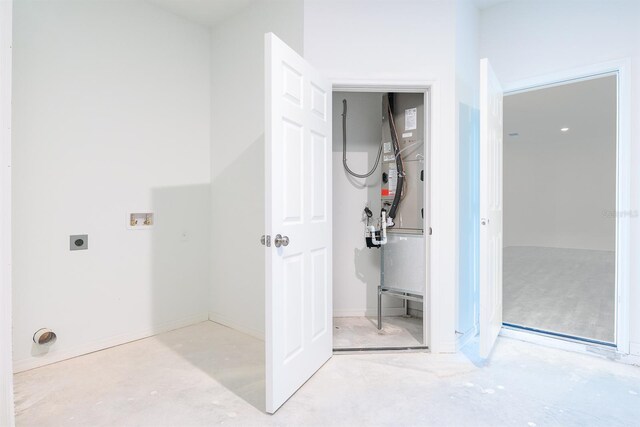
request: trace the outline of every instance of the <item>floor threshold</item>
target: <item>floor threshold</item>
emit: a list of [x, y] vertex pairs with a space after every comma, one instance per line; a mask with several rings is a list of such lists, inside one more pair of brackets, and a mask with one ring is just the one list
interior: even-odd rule
[[504, 322], [502, 326], [511, 329], [534, 333], [536, 334], [583, 344], [588, 344], [617, 349], [617, 345], [614, 343], [603, 341], [561, 333], [535, 328]]
[[334, 354], [362, 354], [371, 353], [394, 352], [425, 352], [429, 350], [429, 346], [400, 346], [396, 347], [363, 347], [341, 348], [334, 348], [333, 351]]

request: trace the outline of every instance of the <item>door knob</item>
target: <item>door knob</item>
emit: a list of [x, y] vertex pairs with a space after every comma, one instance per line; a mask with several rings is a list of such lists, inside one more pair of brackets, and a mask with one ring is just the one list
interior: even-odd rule
[[286, 236], [282, 236], [279, 234], [278, 233], [275, 237], [274, 242], [275, 247], [286, 246], [288, 246], [289, 242], [289, 238]]

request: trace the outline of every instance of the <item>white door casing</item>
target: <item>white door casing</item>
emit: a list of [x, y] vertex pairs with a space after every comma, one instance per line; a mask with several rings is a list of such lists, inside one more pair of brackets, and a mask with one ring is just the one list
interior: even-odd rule
[[12, 235], [11, 217], [12, 203], [11, 143], [12, 133], [11, 128], [12, 106], [12, 21], [13, 1], [1, 1], [0, 6], [0, 426], [12, 426], [15, 420], [14, 412], [12, 349], [12, 316], [11, 247]]
[[[266, 109], [265, 124], [265, 162], [266, 234], [271, 237], [270, 247], [266, 247], [266, 326], [265, 330], [266, 364], [266, 411], [273, 413], [332, 356], [332, 245], [331, 116], [331, 84], [294, 51], [272, 33], [265, 34]], [[289, 245], [276, 247], [276, 235], [289, 237]]]
[[492, 69], [488, 60], [485, 58], [480, 61], [480, 222], [480, 311], [480, 356], [484, 358], [489, 356], [502, 326], [502, 281], [503, 207], [502, 182], [503, 170], [503, 92], [500, 84]]

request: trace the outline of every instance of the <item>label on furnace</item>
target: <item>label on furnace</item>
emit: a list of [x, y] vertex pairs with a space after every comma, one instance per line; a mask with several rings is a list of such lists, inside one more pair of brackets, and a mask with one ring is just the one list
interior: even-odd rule
[[386, 188], [382, 190], [382, 196], [394, 196], [396, 192], [397, 184], [397, 179], [398, 175], [397, 173], [397, 169], [390, 167], [388, 171], [388, 180]]
[[413, 130], [417, 129], [417, 108], [413, 108], [409, 109], [405, 109], [405, 129], [406, 131]]

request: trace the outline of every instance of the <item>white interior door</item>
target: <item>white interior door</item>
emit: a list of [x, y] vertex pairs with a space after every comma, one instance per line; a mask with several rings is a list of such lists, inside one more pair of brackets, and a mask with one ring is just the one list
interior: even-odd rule
[[501, 86], [488, 61], [485, 57], [480, 63], [480, 222], [480, 356], [485, 358], [489, 356], [502, 326], [502, 274], [503, 216], [502, 180], [503, 172], [503, 94]]
[[299, 55], [274, 35], [270, 33], [265, 35], [266, 49], [266, 132], [266, 232], [271, 241], [266, 253], [266, 410], [273, 413], [332, 356], [332, 264], [331, 241], [332, 237], [331, 126], [331, 85]]

